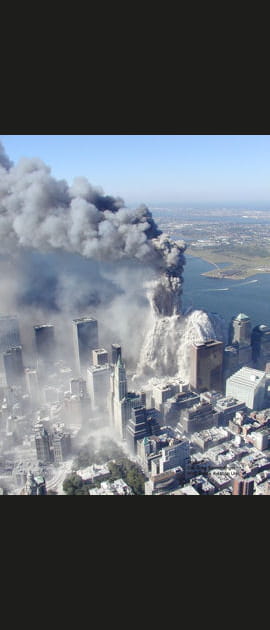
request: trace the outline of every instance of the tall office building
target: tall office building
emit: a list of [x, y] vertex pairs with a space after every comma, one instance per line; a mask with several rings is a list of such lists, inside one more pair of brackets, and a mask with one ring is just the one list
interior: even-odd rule
[[229, 333], [229, 343], [232, 344], [237, 343], [240, 345], [244, 344], [249, 346], [251, 342], [251, 324], [250, 319], [246, 314], [240, 313], [235, 317], [233, 317], [230, 324]]
[[40, 427], [35, 429], [35, 442], [36, 446], [37, 460], [42, 463], [48, 463], [51, 461], [50, 440], [48, 433], [44, 427]]
[[21, 344], [20, 334], [18, 320], [16, 316], [4, 315], [0, 315], [0, 355], [4, 352], [10, 347], [20, 346]]
[[83, 398], [87, 398], [88, 396], [86, 384], [86, 380], [81, 378], [74, 378], [70, 380], [70, 391], [72, 395], [76, 395]]
[[88, 395], [74, 394], [69, 393], [66, 395], [65, 393], [63, 404], [63, 420], [66, 427], [81, 427], [79, 428], [87, 427], [91, 414], [91, 410], [90, 401]]
[[145, 397], [143, 392], [142, 395], [127, 391], [127, 382], [125, 366], [120, 356], [119, 355], [117, 363], [114, 368], [114, 372], [111, 376], [111, 411], [113, 426], [121, 438], [125, 440], [126, 434], [126, 425], [131, 416], [132, 410], [142, 405], [142, 401]]
[[92, 351], [92, 359], [93, 365], [98, 366], [106, 364], [108, 364], [108, 352], [103, 348], [97, 348]]
[[82, 318], [77, 318], [72, 321], [73, 331], [74, 351], [75, 353], [76, 367], [79, 374], [86, 374], [86, 370], [89, 365], [92, 364], [92, 350], [99, 348], [98, 335], [98, 324], [97, 320], [91, 317], [80, 317]]
[[246, 479], [238, 478], [234, 478], [233, 481], [233, 490], [232, 495], [253, 495], [254, 493], [254, 479], [250, 478], [251, 479], [245, 478]]
[[114, 389], [115, 397], [119, 400], [120, 400], [126, 396], [127, 390], [127, 381], [126, 374], [125, 365], [122, 360], [119, 356], [115, 369], [114, 374]]
[[239, 365], [238, 348], [237, 346], [227, 345], [229, 346], [225, 346], [224, 350], [223, 361], [223, 375], [225, 381], [228, 377], [229, 377], [236, 371], [239, 369]]
[[177, 441], [175, 441], [172, 439], [170, 444], [161, 450], [161, 456], [159, 462], [159, 472], [163, 473], [176, 467], [181, 466], [185, 472], [190, 462], [190, 444], [188, 440], [184, 439]]
[[54, 462], [55, 464], [59, 464], [63, 462], [67, 456], [71, 453], [71, 437], [69, 432], [63, 431], [56, 431], [52, 437], [52, 447]]
[[131, 418], [127, 421], [126, 432], [126, 439], [129, 450], [133, 454], [137, 454], [137, 441], [146, 437], [150, 435], [149, 426], [147, 422], [147, 414], [145, 406], [141, 406], [131, 410]]
[[189, 408], [184, 409], [181, 414], [179, 422], [177, 424], [177, 428], [181, 434], [187, 435], [207, 429], [211, 428], [218, 425], [219, 414], [213, 409], [212, 404], [202, 401]]
[[53, 362], [55, 359], [55, 353], [56, 343], [55, 339], [54, 326], [47, 324], [40, 325], [34, 326], [36, 349], [38, 361], [41, 361], [47, 364]]
[[254, 410], [258, 411], [264, 408], [266, 389], [266, 376], [265, 372], [247, 367], [243, 367], [226, 380], [226, 397], [230, 396], [235, 398], [239, 401], [244, 402], [249, 410]]
[[87, 384], [88, 392], [90, 397], [92, 408], [106, 413], [107, 416], [109, 416], [109, 407], [110, 385], [110, 380], [111, 368], [107, 363], [106, 365], [90, 366], [87, 369]]
[[114, 366], [117, 362], [119, 357], [121, 358], [121, 346], [118, 344], [111, 344], [111, 361]]
[[231, 344], [237, 348], [238, 360], [238, 368], [239, 368], [245, 365], [250, 365], [252, 359], [251, 336], [251, 325], [250, 318], [246, 315], [240, 312], [236, 317], [232, 318], [229, 329], [229, 340]]
[[26, 368], [25, 371], [26, 387], [32, 403], [36, 405], [40, 404], [40, 389], [38, 377], [37, 372], [37, 370], [32, 368]]
[[21, 345], [16, 347], [10, 347], [7, 351], [3, 353], [3, 359], [6, 381], [8, 387], [18, 386], [25, 387], [25, 379], [23, 362], [22, 355], [22, 349]]
[[1, 385], [5, 386], [4, 366], [3, 361], [3, 353], [7, 351], [11, 347], [16, 347], [21, 346], [21, 341], [18, 320], [16, 316], [6, 315], [0, 315], [0, 377]]
[[198, 392], [213, 390], [223, 392], [223, 349], [224, 345], [222, 342], [215, 340], [209, 340], [204, 342], [193, 343], [191, 347], [191, 358], [190, 381], [191, 388]]
[[253, 327], [251, 338], [252, 352], [252, 356], [254, 367], [261, 370], [266, 370], [266, 365], [270, 360], [270, 327], [263, 324]]

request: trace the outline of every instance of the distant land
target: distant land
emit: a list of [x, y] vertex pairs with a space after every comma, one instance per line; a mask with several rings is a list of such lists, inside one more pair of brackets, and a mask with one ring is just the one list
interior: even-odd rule
[[[214, 269], [201, 274], [208, 277], [217, 278], [225, 278], [234, 280], [245, 279], [260, 273], [270, 273], [270, 251], [268, 256], [259, 256], [258, 249], [254, 247], [253, 256], [243, 247], [239, 246], [237, 248], [227, 246], [226, 251], [221, 248], [208, 248], [188, 247], [186, 251], [187, 254], [204, 260], [214, 265]], [[225, 262], [227, 266], [223, 266]], [[223, 265], [220, 268], [219, 264]]]
[[167, 232], [174, 240], [181, 239], [185, 241], [187, 245], [186, 254], [203, 260], [213, 265], [213, 269], [202, 274], [212, 278], [220, 279], [225, 278], [235, 280], [242, 280], [261, 273], [270, 273], [270, 213], [268, 209], [256, 206], [250, 207], [244, 206], [232, 207], [213, 207], [213, 204], [198, 204], [191, 207], [184, 207], [179, 204], [172, 209], [170, 205], [167, 209], [159, 208], [152, 209], [163, 232]]

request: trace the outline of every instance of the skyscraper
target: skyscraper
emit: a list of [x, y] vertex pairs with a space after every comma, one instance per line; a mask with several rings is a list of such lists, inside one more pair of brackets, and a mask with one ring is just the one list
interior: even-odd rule
[[223, 391], [223, 349], [224, 345], [222, 342], [215, 340], [210, 340], [203, 342], [193, 343], [191, 347], [191, 359], [190, 382], [191, 388], [198, 392], [202, 392], [208, 390]]
[[80, 397], [85, 398], [88, 396], [87, 391], [86, 384], [86, 380], [81, 378], [77, 378], [77, 379], [74, 378], [70, 380], [70, 391], [72, 395], [76, 395]]
[[112, 363], [114, 366], [117, 362], [119, 357], [121, 358], [121, 346], [118, 344], [111, 344], [111, 355]]
[[239, 477], [240, 478], [234, 478], [233, 481], [233, 490], [232, 495], [253, 495], [254, 493], [254, 479], [252, 478], [247, 478], [243, 479]]
[[249, 410], [259, 410], [263, 409], [265, 401], [266, 385], [266, 377], [265, 372], [247, 367], [243, 367], [226, 380], [226, 396], [230, 396], [235, 398], [239, 401], [244, 402]]
[[251, 339], [251, 325], [250, 318], [246, 315], [240, 312], [236, 317], [232, 318], [230, 326], [229, 335], [229, 343], [233, 344], [237, 343], [240, 345], [244, 344], [245, 345], [250, 345]]
[[101, 411], [106, 412], [107, 416], [109, 416], [109, 404], [110, 384], [110, 380], [111, 368], [107, 363], [106, 365], [90, 366], [87, 369], [87, 382], [88, 390], [91, 401], [92, 408]]
[[37, 457], [38, 461], [44, 463], [48, 463], [51, 461], [50, 440], [48, 432], [42, 427], [38, 427], [35, 431], [35, 440]]
[[20, 334], [18, 320], [16, 316], [4, 315], [0, 315], [0, 356], [4, 352], [10, 347], [20, 346], [21, 344]]
[[127, 382], [125, 366], [121, 358], [122, 357], [119, 357], [116, 365], [114, 374], [115, 374], [114, 384], [114, 388], [115, 396], [118, 400], [120, 400], [126, 396], [127, 390]]
[[6, 315], [0, 315], [0, 366], [1, 380], [4, 384], [5, 377], [1, 375], [4, 373], [3, 354], [5, 352], [11, 347], [21, 346], [21, 341], [18, 320], [16, 316]]
[[31, 400], [34, 405], [36, 405], [40, 403], [40, 390], [38, 378], [37, 371], [36, 369], [28, 368], [25, 369], [26, 387], [28, 392]]
[[103, 348], [97, 348], [92, 351], [92, 361], [95, 366], [99, 366], [101, 365], [108, 364], [108, 352]]
[[245, 365], [250, 365], [252, 357], [251, 340], [251, 325], [250, 318], [243, 313], [239, 313], [236, 317], [232, 318], [232, 320], [229, 329], [229, 342], [237, 348], [238, 358], [238, 366], [239, 368]]
[[127, 382], [125, 366], [120, 356], [118, 360], [114, 368], [114, 373], [111, 378], [111, 406], [112, 418], [114, 427], [122, 439], [126, 437], [126, 425], [131, 416], [132, 409], [142, 406], [142, 400], [146, 399], [143, 392], [142, 395], [127, 391]]
[[252, 355], [253, 363], [257, 370], [258, 369], [265, 370], [266, 366], [266, 363], [270, 361], [270, 327], [263, 324], [253, 327], [252, 336], [251, 334]]
[[50, 363], [54, 361], [55, 357], [55, 342], [54, 325], [44, 324], [42, 325], [38, 325], [34, 327], [36, 347], [38, 361], [42, 360], [41, 361], [45, 363]]
[[25, 382], [24, 369], [22, 357], [22, 349], [21, 345], [16, 347], [10, 347], [7, 351], [3, 353], [3, 360], [6, 379], [7, 384], [9, 387], [16, 386], [25, 386]]
[[149, 426], [147, 422], [147, 415], [145, 406], [141, 406], [131, 410], [131, 418], [127, 421], [126, 432], [126, 438], [128, 447], [132, 454], [136, 454], [137, 450], [137, 441], [146, 437], [150, 434]]
[[75, 357], [78, 374], [85, 374], [88, 365], [92, 363], [92, 350], [99, 348], [98, 337], [98, 324], [97, 320], [91, 317], [80, 317], [82, 318], [77, 318], [72, 321]]

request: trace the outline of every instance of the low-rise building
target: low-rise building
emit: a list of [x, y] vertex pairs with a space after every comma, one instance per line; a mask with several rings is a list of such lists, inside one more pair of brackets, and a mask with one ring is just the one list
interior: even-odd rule
[[215, 493], [216, 489], [216, 488], [206, 477], [202, 475], [198, 475], [198, 476], [191, 478], [189, 482], [199, 493], [199, 494], [206, 495], [204, 494], [210, 495]]
[[228, 472], [225, 471], [219, 468], [215, 468], [217, 469], [213, 469], [209, 472], [208, 477], [209, 481], [214, 485], [217, 490], [221, 490], [228, 487], [232, 488], [232, 479]]
[[106, 464], [100, 465], [94, 464], [92, 465], [87, 467], [83, 469], [77, 470], [76, 473], [79, 477], [80, 476], [83, 481], [96, 482], [101, 480], [104, 481], [104, 480], [109, 478], [110, 474], [110, 470]]
[[213, 405], [215, 410], [219, 414], [218, 423], [219, 426], [227, 426], [229, 421], [235, 416], [236, 412], [241, 411], [245, 413], [247, 412], [247, 408], [245, 403], [238, 400], [234, 397], [230, 396], [225, 396], [227, 397], [222, 397], [217, 400]]
[[125, 483], [123, 479], [119, 478], [113, 482], [106, 481], [102, 481], [99, 488], [89, 489], [89, 495], [114, 495], [125, 496], [134, 494], [131, 488]]
[[149, 480], [145, 482], [145, 495], [154, 495], [167, 494], [178, 487], [180, 483], [184, 481], [184, 472], [180, 466], [161, 473], [155, 474], [151, 474]]
[[180, 420], [177, 425], [177, 429], [178, 429], [180, 433], [188, 436], [195, 432], [210, 428], [218, 425], [218, 414], [213, 408], [211, 404], [204, 401], [201, 401], [200, 403], [193, 405], [190, 409], [185, 409], [181, 415]]
[[197, 446], [202, 452], [229, 439], [230, 433], [221, 427], [214, 427], [210, 429], [206, 429], [202, 431], [193, 433], [190, 438], [191, 444]]

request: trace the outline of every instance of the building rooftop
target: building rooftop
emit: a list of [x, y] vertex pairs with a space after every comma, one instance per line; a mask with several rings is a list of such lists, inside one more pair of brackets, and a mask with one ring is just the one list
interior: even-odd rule
[[264, 324], [260, 324], [262, 325], [259, 325], [258, 329], [262, 332], [270, 332], [270, 327]]
[[171, 494], [190, 495], [199, 495], [199, 493], [192, 485], [188, 484], [170, 493]]
[[234, 319], [238, 321], [248, 321], [249, 319], [249, 317], [243, 313], [239, 313]]
[[193, 346], [198, 347], [209, 347], [217, 345], [219, 346], [223, 343], [218, 340], [214, 339], [210, 339], [202, 342], [193, 342]]
[[90, 317], [86, 316], [83, 316], [85, 317], [76, 318], [72, 320], [75, 323], [95, 321], [95, 322], [98, 321], [94, 318], [89, 316]]
[[227, 379], [226, 383], [238, 383], [239, 385], [243, 384], [247, 387], [254, 389], [259, 385], [265, 376], [265, 372], [263, 371], [244, 366]]

